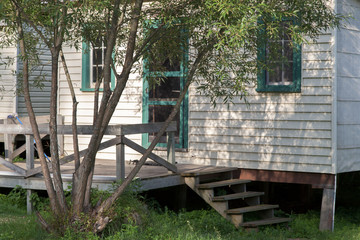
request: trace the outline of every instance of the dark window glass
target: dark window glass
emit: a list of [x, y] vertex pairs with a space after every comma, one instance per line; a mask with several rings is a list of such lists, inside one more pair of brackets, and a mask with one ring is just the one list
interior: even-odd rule
[[103, 59], [102, 55], [103, 49], [99, 48], [100, 49], [94, 49], [93, 52], [93, 65], [97, 65], [95, 64], [102, 65], [103, 63]]
[[[180, 29], [167, 29], [162, 30], [158, 31], [155, 33], [163, 36], [155, 43], [150, 51], [149, 64], [149, 71], [161, 71], [165, 72], [180, 71], [181, 59], [182, 54], [181, 49], [181, 44]], [[154, 32], [158, 29], [150, 29], [148, 34], [155, 34]]]
[[93, 69], [93, 80], [92, 78], [93, 83], [96, 83], [97, 79], [99, 79], [101, 76], [103, 68], [102, 66], [97, 66], [99, 67], [94, 66]]
[[162, 100], [177, 101], [175, 100], [179, 97], [180, 91], [180, 77], [162, 77], [164, 78], [160, 78], [157, 80], [161, 82], [158, 86], [157, 83], [149, 92], [149, 100], [152, 101], [160, 99]]
[[[172, 105], [149, 105], [149, 123], [156, 122], [165, 122], [168, 117], [172, 111], [173, 107]], [[177, 122], [177, 127], [178, 131], [175, 134], [175, 143], [179, 144], [179, 130], [180, 118], [179, 111], [173, 120]], [[155, 138], [156, 134], [157, 133], [149, 133], [149, 136], [148, 141], [150, 142]], [[165, 143], [167, 142], [166, 137], [166, 133], [160, 138], [160, 143]]]

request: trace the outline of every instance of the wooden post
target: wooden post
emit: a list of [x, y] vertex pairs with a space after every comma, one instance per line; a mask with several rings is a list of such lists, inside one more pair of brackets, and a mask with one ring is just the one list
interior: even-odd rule
[[33, 169], [34, 167], [34, 139], [32, 135], [26, 135], [26, 166], [27, 170]]
[[121, 138], [121, 143], [116, 145], [116, 179], [119, 180], [124, 180], [125, 178], [125, 146], [123, 142], [123, 139], [124, 135], [118, 135], [116, 136]]
[[[29, 170], [34, 168], [34, 139], [32, 135], [26, 135], [26, 169]], [[33, 190], [29, 189], [27, 191], [27, 196], [26, 200], [27, 204], [27, 213], [30, 214], [32, 213], [33, 209], [33, 207], [31, 201], [31, 197], [32, 191]]]
[[26, 198], [27, 200], [26, 199], [27, 205], [27, 213], [28, 215], [32, 214], [33, 210], [33, 206], [31, 202], [31, 198], [32, 190], [30, 189], [27, 190]]
[[323, 191], [320, 220], [319, 230], [322, 231], [326, 230], [333, 231], [334, 229], [334, 224], [335, 204], [335, 195], [336, 193], [335, 188], [324, 188]]
[[167, 132], [167, 161], [172, 164], [175, 164], [175, 141], [174, 132]]
[[[58, 134], [58, 141], [59, 151], [59, 155], [62, 156], [64, 155], [64, 135], [60, 134]], [[62, 115], [57, 115], [57, 125], [64, 125], [64, 119]]]
[[[5, 160], [12, 162], [13, 158], [12, 160], [11, 156], [13, 152], [14, 147], [13, 136], [12, 134], [4, 134], [4, 140], [5, 156]], [[9, 120], [8, 118], [4, 120], [4, 125], [8, 125], [11, 124], [10, 118]]]

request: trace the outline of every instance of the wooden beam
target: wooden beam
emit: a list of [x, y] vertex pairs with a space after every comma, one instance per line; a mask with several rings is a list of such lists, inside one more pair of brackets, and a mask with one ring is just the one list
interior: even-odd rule
[[[110, 125], [108, 126], [105, 134], [108, 135], [128, 135], [133, 134], [148, 133], [159, 132], [164, 123], [162, 122], [158, 122], [156, 123], [139, 124], [119, 125]], [[177, 131], [177, 126], [176, 122], [171, 122], [167, 129], [166, 128], [166, 132], [173, 132]]]
[[[50, 121], [50, 116], [48, 115], [45, 115], [41, 116], [36, 116], [36, 122], [39, 124], [48, 124]], [[30, 124], [30, 122], [29, 117], [19, 117], [20, 121], [24, 124]]]
[[[109, 125], [105, 131], [105, 135], [119, 135], [138, 134], [145, 133], [158, 132], [164, 123], [149, 123], [147, 124], [142, 124], [120, 125]], [[0, 124], [0, 133], [5, 134], [22, 134], [26, 135], [29, 134], [33, 134], [31, 126], [27, 124], [21, 125], [17, 125], [13, 124], [10, 126], [5, 126], [4, 124]], [[78, 135], [93, 135], [93, 125], [78, 125]], [[72, 135], [72, 129], [71, 125], [58, 125], [58, 135]], [[40, 134], [49, 134], [49, 124], [39, 124], [39, 130]], [[177, 130], [176, 122], [172, 122], [167, 129], [166, 132], [172, 132]]]
[[335, 174], [315, 173], [298, 172], [278, 171], [267, 170], [247, 169], [240, 169], [234, 173], [235, 178], [244, 179], [255, 181], [271, 182], [288, 183], [304, 184], [308, 184], [312, 186], [312, 188], [334, 188], [335, 182]]
[[319, 230], [322, 231], [333, 231], [334, 226], [334, 222], [335, 196], [335, 189], [325, 188], [323, 190], [320, 219]]
[[0, 157], [0, 164], [1, 164], [10, 169], [23, 176], [27, 175], [26, 174], [26, 170], [10, 162], [5, 160], [4, 158]]
[[26, 169], [29, 170], [34, 168], [34, 137], [31, 135], [26, 135]]
[[[5, 159], [8, 161], [12, 161], [13, 158], [11, 157], [13, 153], [14, 145], [14, 137], [13, 135], [8, 133], [4, 133], [4, 135]], [[12, 125], [10, 119], [9, 120], [8, 118], [4, 120], [4, 124], [1, 126], [4, 126], [5, 128], [9, 128], [13, 127], [9, 125]]]
[[[15, 150], [14, 151], [10, 157], [12, 159], [13, 159], [18, 156], [26, 150], [26, 144], [24, 144]], [[42, 140], [46, 135], [47, 137], [47, 134], [43, 134], [39, 136], [41, 137]]]
[[121, 143], [116, 145], [116, 179], [119, 180], [124, 180], [125, 178], [125, 147], [123, 141], [122, 141], [124, 136], [122, 135], [116, 136], [121, 139]]
[[[149, 158], [153, 160], [166, 168], [174, 173], [177, 173], [177, 168], [176, 166], [171, 164], [162, 158], [158, 156], [153, 153], [152, 152], [149, 156]], [[146, 149], [136, 143], [125, 137], [123, 139], [124, 144], [128, 146], [138, 152], [142, 154], [144, 154], [146, 150]]]
[[172, 164], [174, 165], [175, 163], [175, 141], [174, 132], [168, 132], [167, 135], [167, 161]]
[[[120, 143], [122, 139], [118, 138], [113, 138], [113, 139], [106, 141], [100, 144], [98, 151], [100, 151]], [[27, 178], [42, 172], [42, 171], [41, 167], [38, 167], [27, 171], [26, 174], [26, 178]], [[70, 154], [72, 155], [69, 155], [60, 159], [60, 165], [62, 165], [70, 162], [74, 160], [74, 154]], [[86, 154], [87, 150], [88, 149], [85, 149], [79, 152], [80, 157], [82, 157]], [[49, 165], [50, 171], [51, 169], [51, 165]]]

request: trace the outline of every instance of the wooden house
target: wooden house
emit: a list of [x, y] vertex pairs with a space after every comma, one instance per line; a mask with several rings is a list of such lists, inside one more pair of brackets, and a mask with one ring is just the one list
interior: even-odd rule
[[[301, 54], [292, 53], [292, 69], [283, 68], [278, 71], [280, 77], [276, 79], [266, 73], [258, 75], [258, 83], [256, 87], [249, 89], [248, 104], [235, 98], [233, 104], [218, 103], [214, 108], [208, 98], [197, 93], [196, 86], [192, 86], [177, 118], [178, 124], [176, 160], [179, 163], [233, 167], [237, 168], [237, 178], [261, 181], [308, 184], [315, 188], [324, 188], [322, 212], [322, 219], [331, 218], [334, 210], [337, 173], [360, 171], [360, 32], [360, 2], [356, 0], [335, 0], [333, 6], [337, 13], [354, 16], [339, 29], [330, 30], [321, 34], [316, 42], [311, 41], [301, 46]], [[160, 96], [151, 96], [142, 74], [131, 74], [127, 88], [122, 96], [110, 124], [121, 124], [144, 123], [164, 120], [171, 104], [166, 105]], [[92, 56], [92, 50], [88, 51], [84, 42], [82, 50], [77, 51], [70, 47], [64, 47], [64, 53], [68, 63], [78, 101], [78, 124], [91, 124], [93, 113], [93, 90], [92, 75], [94, 67]], [[60, 63], [58, 113], [64, 116], [64, 124], [71, 124], [72, 102], [65, 75]], [[0, 117], [5, 117], [10, 113], [20, 111], [20, 101], [9, 94], [0, 103]], [[157, 88], [169, 93], [164, 98], [176, 99], [176, 92], [180, 90], [182, 85], [182, 70], [180, 66], [173, 80], [178, 82]], [[5, 68], [0, 65], [1, 83], [10, 89], [15, 87], [10, 68]], [[115, 147], [98, 152], [97, 159], [115, 159]], [[131, 135], [132, 140], [146, 147], [152, 135]], [[131, 149], [126, 149], [126, 160], [136, 160], [141, 156]], [[65, 136], [65, 151], [72, 153], [72, 136]], [[86, 148], [89, 137], [79, 137], [80, 150]], [[16, 55], [16, 48], [1, 49], [1, 52]], [[159, 155], [166, 155], [161, 143], [155, 152]]]

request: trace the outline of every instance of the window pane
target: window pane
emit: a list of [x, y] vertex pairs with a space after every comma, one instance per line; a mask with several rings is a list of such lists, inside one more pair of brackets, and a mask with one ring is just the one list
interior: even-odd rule
[[[173, 107], [172, 105], [149, 105], [149, 123], [158, 122], [165, 122], [168, 117], [172, 111]], [[175, 132], [175, 143], [179, 144], [179, 130], [180, 118], [179, 111], [173, 120], [177, 122], [177, 132]], [[149, 136], [148, 141], [150, 142], [155, 138], [156, 134], [157, 133], [149, 133]], [[167, 142], [166, 137], [166, 133], [160, 138], [160, 143], [165, 143]]]
[[[149, 64], [149, 70], [152, 71], [180, 71], [181, 60], [181, 56], [183, 55], [181, 47], [181, 41], [182, 41], [181, 37], [180, 29], [171, 28], [173, 29], [167, 29], [161, 30], [156, 33], [164, 36], [155, 43], [150, 51]], [[150, 29], [148, 34], [153, 34], [158, 29]]]
[[155, 85], [149, 92], [149, 97], [150, 101], [152, 101], [158, 99], [164, 99], [175, 100], [179, 97], [180, 91], [180, 77], [166, 77], [168, 78], [162, 77], [164, 78], [160, 78], [160, 85]]
[[93, 83], [96, 83], [97, 79], [99, 79], [100, 76], [101, 78], [102, 71], [102, 67], [100, 66], [98, 67], [94, 66], [93, 69], [93, 80], [92, 78]]
[[93, 49], [93, 65], [102, 65], [102, 61], [103, 59], [102, 54], [103, 50], [101, 48], [99, 49]]
[[282, 73], [281, 64], [279, 63], [278, 65], [274, 65], [274, 67], [269, 71], [267, 75], [268, 81], [267, 83], [270, 84], [277, 84], [282, 82]]
[[288, 62], [292, 62], [293, 60], [293, 49], [290, 42], [289, 41], [285, 41], [284, 44], [284, 56]]
[[284, 66], [284, 77], [283, 82], [285, 83], [289, 83], [293, 82], [293, 63], [291, 62], [292, 63], [288, 62], [290, 63], [285, 63]]

